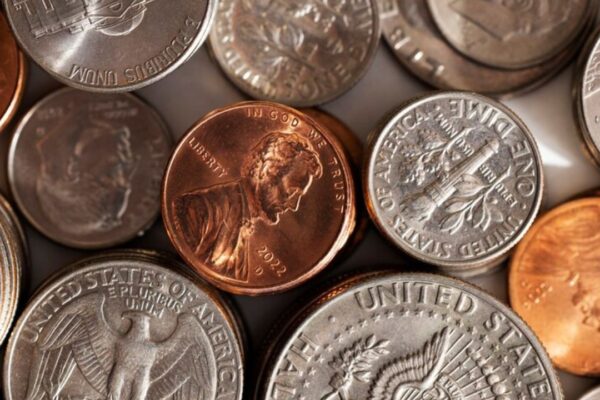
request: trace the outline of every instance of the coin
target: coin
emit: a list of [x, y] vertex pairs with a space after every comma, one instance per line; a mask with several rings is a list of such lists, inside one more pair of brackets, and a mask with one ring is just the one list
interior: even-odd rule
[[[445, 41], [432, 19], [425, 0], [380, 0], [379, 5], [383, 36], [396, 57], [406, 68], [420, 79], [437, 88], [473, 91], [498, 97], [505, 97], [533, 89], [553, 76], [572, 59], [579, 49], [579, 45], [571, 45], [551, 60], [543, 64], [521, 70], [506, 70], [489, 67], [467, 59]], [[592, 25], [593, 18], [589, 17], [588, 25]]]
[[527, 321], [537, 334], [548, 351], [554, 363], [560, 368], [579, 375], [600, 375], [600, 267], [598, 263], [598, 250], [600, 243], [600, 198], [583, 198], [568, 202], [552, 210], [537, 221], [519, 245], [511, 261], [509, 280], [509, 291], [512, 307]]
[[14, 319], [21, 294], [21, 288], [23, 284], [23, 273], [26, 268], [28, 263], [27, 246], [21, 225], [10, 205], [4, 197], [0, 196], [0, 307], [0, 344], [3, 343], [12, 325]]
[[427, 0], [433, 19], [443, 35], [453, 47], [465, 55], [481, 63], [499, 68], [518, 69], [540, 64], [554, 57], [575, 40], [591, 10], [590, 1], [586, 0], [507, 1], [473, 0]]
[[365, 73], [377, 50], [380, 34], [379, 18], [375, 0], [334, 1], [318, 0], [307, 2], [232, 0], [220, 0], [215, 25], [209, 37], [211, 49], [218, 63], [232, 82], [249, 95], [255, 98], [280, 102], [296, 106], [308, 107], [332, 100], [350, 89]]
[[172, 266], [165, 258], [162, 263], [122, 251], [88, 258], [71, 266], [67, 272], [48, 285], [33, 298], [19, 319], [9, 341], [4, 362], [4, 391], [6, 400], [40, 398], [164, 398], [177, 397], [242, 399], [243, 362], [239, 339], [225, 308], [225, 304], [217, 293], [171, 270]]
[[3, 131], [13, 118], [20, 103], [24, 92], [27, 72], [25, 57], [19, 49], [4, 15], [0, 13], [0, 132]]
[[596, 387], [598, 388], [593, 389], [585, 394], [579, 399], [582, 400], [600, 400], [600, 388]]
[[370, 143], [363, 175], [363, 187], [370, 216], [382, 233], [401, 249], [416, 259], [450, 272], [472, 271], [506, 255], [525, 233], [537, 214], [542, 198], [543, 171], [536, 143], [524, 123], [511, 111], [500, 103], [480, 95], [460, 92], [441, 92], [411, 100], [376, 130]]
[[559, 383], [548, 356], [529, 328], [509, 309], [491, 296], [468, 284], [445, 277], [423, 274], [396, 274], [376, 276], [338, 285], [321, 296], [307, 307], [302, 316], [288, 326], [270, 355], [256, 399], [293, 398], [297, 396], [326, 400], [343, 399], [449, 399], [482, 398], [507, 399], [532, 398], [563, 399]]
[[259, 102], [245, 102], [214, 111], [197, 122], [180, 141], [168, 165], [163, 186], [162, 211], [165, 227], [173, 245], [186, 262], [204, 278], [220, 288], [237, 294], [256, 295], [282, 291], [301, 284], [325, 268], [346, 244], [355, 222], [356, 211], [352, 171], [344, 151], [325, 129], [298, 111], [275, 103]]
[[171, 149], [171, 137], [163, 121], [153, 109], [133, 95], [125, 94], [98, 95], [65, 88], [46, 97], [34, 106], [18, 124], [10, 146], [8, 162], [9, 183], [17, 205], [32, 225], [51, 239], [69, 246], [81, 248], [98, 248], [116, 245], [143, 233], [154, 221], [160, 209], [160, 189], [162, 177]]
[[3, 0], [6, 13], [21, 47], [44, 69], [65, 84], [84, 90], [104, 92], [116, 92], [136, 90], [159, 80], [177, 68], [197, 49], [207, 36], [216, 10], [216, 0], [178, 0], [169, 2], [149, 0], [124, 0], [120, 2], [76, 0]]

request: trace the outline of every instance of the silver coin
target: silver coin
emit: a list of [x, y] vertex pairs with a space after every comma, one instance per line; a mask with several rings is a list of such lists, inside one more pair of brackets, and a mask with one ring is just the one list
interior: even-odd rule
[[410, 255], [424, 262], [449, 270], [457, 271], [472, 270], [494, 261], [507, 253], [525, 233], [537, 214], [542, 198], [543, 171], [537, 145], [527, 128], [517, 116], [502, 104], [480, 95], [460, 92], [440, 92], [414, 100], [393, 115], [373, 136], [364, 169], [364, 189], [369, 212], [376, 225], [390, 240]]
[[227, 76], [242, 90], [254, 98], [269, 100], [296, 106], [311, 106], [329, 101], [349, 90], [365, 73], [377, 49], [380, 36], [379, 18], [375, 0], [314, 0], [303, 2], [248, 0], [221, 0], [209, 41], [214, 56]]
[[495, 299], [472, 286], [449, 278], [423, 274], [392, 274], [369, 278], [350, 285], [344, 283], [324, 295], [304, 313], [305, 317], [290, 326], [270, 358], [257, 399], [299, 398], [329, 400], [352, 399], [386, 400], [391, 399], [563, 399], [559, 383], [547, 354], [532, 332], [518, 316]]
[[22, 314], [10, 338], [4, 362], [4, 392], [6, 400], [25, 399], [61, 399], [76, 398], [99, 399], [156, 399], [179, 398], [210, 399], [223, 398], [238, 400], [242, 398], [243, 377], [242, 352], [233, 322], [225, 311], [226, 305], [215, 293], [171, 270], [168, 262], [156, 263], [154, 259], [121, 252], [97, 256], [77, 263], [36, 295]]
[[9, 183], [16, 202], [22, 212], [37, 229], [50, 238], [65, 245], [82, 248], [100, 248], [122, 243], [142, 233], [152, 224], [159, 212], [161, 179], [170, 154], [172, 142], [170, 134], [162, 120], [152, 108], [131, 94], [114, 94], [100, 95], [64, 88], [46, 97], [33, 107], [18, 124], [10, 146], [8, 162]]
[[21, 47], [42, 67], [57, 79], [70, 86], [88, 91], [114, 92], [135, 90], [161, 79], [182, 64], [206, 39], [216, 10], [217, 0], [123, 0], [119, 1], [57, 0], [3, 0], [5, 10]]
[[499, 1], [489, 0], [427, 0], [432, 16], [443, 35], [458, 51], [471, 58], [484, 64], [499, 68], [518, 69], [528, 67], [548, 61], [572, 43], [579, 33], [590, 11], [590, 0], [531, 0], [523, 1], [503, 0]]
[[593, 389], [584, 394], [580, 399], [581, 400], [600, 400], [600, 387], [597, 387]]
[[[515, 70], [500, 69], [486, 66], [466, 58], [445, 41], [432, 19], [425, 0], [379, 0], [379, 6], [383, 36], [398, 59], [407, 69], [432, 86], [442, 89], [448, 89], [474, 91], [484, 94], [503, 97], [531, 90], [552, 77], [574, 57], [579, 46], [571, 45], [554, 58], [546, 63], [525, 69]], [[592, 25], [593, 18], [589, 17], [586, 26]]]

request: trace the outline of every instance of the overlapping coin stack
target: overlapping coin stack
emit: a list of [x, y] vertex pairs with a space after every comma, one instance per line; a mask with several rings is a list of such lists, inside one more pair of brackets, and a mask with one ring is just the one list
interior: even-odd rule
[[[544, 150], [535, 140], [545, 133], [530, 129], [515, 111], [498, 100], [538, 88], [579, 56], [573, 83], [573, 109], [563, 111], [576, 121], [589, 154], [600, 165], [600, 122], [597, 104], [600, 35], [595, 30], [599, 3], [595, 0], [306, 0], [3, 0], [5, 17], [0, 14], [0, 129], [9, 140], [5, 163], [9, 192], [0, 199], [0, 342], [4, 345], [3, 388], [5, 400], [118, 399], [270, 399], [369, 400], [470, 399], [564, 399], [558, 369], [580, 376], [600, 376], [600, 198], [597, 190], [580, 193], [539, 217], [547, 186], [561, 183], [544, 179]], [[366, 146], [337, 112], [314, 108], [343, 96], [370, 73], [382, 34], [401, 67], [437, 90], [406, 97], [379, 120], [369, 121], [370, 133]], [[128, 92], [179, 78], [186, 83], [195, 79], [182, 65], [195, 58], [205, 41], [214, 67], [248, 99], [211, 109], [184, 131], [173, 130], [167, 113], [159, 114], [164, 92], [156, 97]], [[26, 85], [26, 55], [39, 66], [33, 73], [68, 85], [38, 98], [26, 96], [27, 109], [19, 109]], [[63, 251], [95, 251], [58, 269], [38, 265], [46, 256], [47, 238]], [[497, 272], [508, 266], [509, 306], [466, 280], [487, 274], [498, 288], [506, 281]], [[382, 262], [374, 244], [393, 247], [396, 263]], [[357, 115], [375, 98], [349, 105]], [[356, 258], [353, 251], [367, 245], [367, 258]], [[584, 395], [583, 400], [600, 399], [598, 388]], [[28, 274], [40, 281], [26, 286]]]

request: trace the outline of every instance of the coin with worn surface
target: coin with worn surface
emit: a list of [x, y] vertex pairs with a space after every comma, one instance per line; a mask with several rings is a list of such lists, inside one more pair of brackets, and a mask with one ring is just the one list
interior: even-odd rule
[[323, 400], [354, 399], [386, 400], [391, 399], [526, 399], [530, 398], [563, 399], [560, 386], [550, 361], [542, 346], [524, 322], [509, 309], [491, 296], [468, 284], [445, 277], [423, 274], [391, 274], [377, 276], [337, 286], [312, 303], [299, 319], [289, 325], [272, 351], [256, 399], [278, 399], [303, 397]]
[[0, 132], [4, 130], [15, 114], [24, 92], [27, 72], [25, 57], [18, 47], [14, 37], [6, 20], [3, 13], [0, 13]]
[[573, 42], [579, 33], [591, 11], [590, 0], [546, 0], [542, 1], [528, 0], [524, 1], [504, 0], [427, 0], [433, 19], [445, 38], [461, 53], [481, 63], [500, 68], [519, 69], [542, 63], [554, 57]]
[[125, 399], [165, 398], [242, 399], [243, 363], [241, 345], [234, 322], [225, 310], [226, 305], [216, 292], [173, 271], [169, 260], [145, 257], [120, 251], [92, 257], [77, 263], [38, 292], [21, 315], [9, 341], [4, 362], [4, 393], [7, 400], [41, 398], [102, 398]]
[[573, 200], [552, 210], [537, 221], [519, 245], [511, 261], [509, 280], [509, 290], [511, 305], [529, 324], [537, 334], [549, 353], [555, 365], [572, 373], [583, 375], [600, 375], [600, 199], [595, 197]]
[[207, 36], [216, 10], [217, 0], [172, 0], [166, 1], [144, 0], [105, 1], [69, 0], [3, 0], [4, 8], [21, 47], [42, 67], [63, 83], [83, 90], [111, 92], [135, 90], [161, 79], [182, 64], [199, 46]]
[[580, 400], [600, 400], [600, 387], [598, 387], [588, 392], [581, 397]]
[[275, 101], [297, 106], [311, 106], [329, 101], [349, 90], [365, 73], [378, 47], [380, 35], [379, 17], [374, 0], [335, 1], [315, 0], [303, 2], [235, 0], [220, 0], [215, 23], [209, 39], [212, 52], [225, 73], [240, 89], [255, 98]]
[[[543, 64], [519, 70], [508, 70], [489, 67], [466, 58], [445, 41], [432, 19], [425, 0], [379, 0], [379, 5], [383, 36], [398, 59], [408, 70], [427, 83], [437, 88], [473, 91], [485, 94], [502, 97], [530, 90], [550, 78], [573, 58], [579, 46], [571, 45], [551, 60]], [[591, 16], [586, 24], [591, 25]]]
[[378, 228], [396, 245], [413, 257], [451, 272], [462, 272], [475, 269], [507, 254], [528, 229], [539, 209], [542, 197], [542, 167], [536, 143], [525, 125], [514, 113], [500, 103], [480, 95], [460, 92], [441, 92], [412, 100], [401, 108], [375, 132], [370, 144], [363, 173], [363, 186], [369, 211]]
[[589, 152], [595, 162], [600, 165], [600, 112], [598, 112], [600, 104], [600, 31], [596, 31], [594, 35], [590, 37], [578, 63], [577, 72], [573, 83], [574, 87], [575, 101], [575, 112], [582, 136]]
[[356, 210], [352, 172], [344, 151], [325, 129], [299, 111], [277, 104], [264, 102], [248, 102], [234, 105], [212, 112], [195, 124], [179, 143], [168, 165], [163, 186], [162, 211], [165, 227], [173, 245], [190, 266], [216, 286], [234, 293], [256, 295], [282, 291], [298, 285], [325, 268], [345, 245], [354, 226]]
[[171, 152], [172, 140], [166, 125], [152, 108], [133, 95], [127, 94], [98, 95], [66, 88], [49, 95], [33, 107], [18, 124], [10, 146], [8, 162], [9, 183], [16, 202], [22, 212], [37, 229], [50, 238], [65, 245], [82, 248], [102, 248], [124, 242], [140, 234], [152, 224], [160, 210], [160, 188], [163, 172]]

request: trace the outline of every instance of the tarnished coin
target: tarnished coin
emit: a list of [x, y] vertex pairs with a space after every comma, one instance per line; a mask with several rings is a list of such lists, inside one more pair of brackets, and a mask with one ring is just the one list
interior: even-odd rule
[[356, 212], [354, 186], [351, 168], [344, 151], [328, 131], [300, 112], [275, 103], [249, 102], [234, 105], [212, 112], [196, 123], [180, 141], [168, 165], [163, 186], [162, 213], [167, 232], [174, 246], [187, 263], [203, 277], [222, 289], [239, 294], [256, 295], [282, 291], [301, 284], [325, 268], [345, 245], [355, 224]]
[[507, 307], [475, 287], [449, 278], [423, 274], [392, 274], [368, 278], [357, 282], [343, 283], [326, 293], [308, 307], [301, 318], [289, 325], [271, 354], [256, 399], [308, 398], [325, 400], [354, 399], [387, 400], [392, 399], [563, 399], [559, 383], [547, 354], [530, 329]]
[[237, 330], [225, 309], [226, 305], [216, 292], [173, 271], [174, 266], [164, 258], [160, 264], [153, 258], [128, 255], [121, 251], [83, 260], [70, 267], [69, 271], [45, 286], [31, 301], [21, 316], [10, 338], [4, 362], [4, 395], [7, 400], [44, 398], [65, 399], [69, 398], [156, 399], [179, 398], [209, 399], [224, 398], [238, 400], [242, 398], [243, 376], [243, 358]]
[[[379, 5], [383, 36], [400, 62], [420, 79], [437, 88], [473, 91], [485, 94], [504, 97], [530, 90], [549, 79], [572, 59], [580, 47], [574, 44], [565, 49], [551, 60], [543, 64], [519, 70], [508, 70], [489, 67], [466, 58], [445, 41], [432, 19], [425, 0], [379, 0]], [[588, 17], [586, 27], [592, 23], [593, 17]]]
[[83, 248], [102, 248], [124, 242], [140, 234], [152, 224], [160, 210], [160, 187], [164, 169], [171, 151], [172, 139], [164, 123], [153, 109], [133, 95], [125, 94], [98, 95], [71, 89], [62, 89], [46, 97], [33, 107], [18, 124], [10, 148], [8, 162], [9, 183], [16, 202], [23, 213], [36, 228], [51, 239], [69, 246]]
[[24, 92], [27, 72], [25, 57], [19, 49], [12, 33], [3, 13], [0, 13], [0, 132], [4, 130], [15, 114]]
[[513, 69], [519, 69], [542, 63], [554, 57], [573, 42], [581, 30], [591, 11], [590, 0], [528, 0], [524, 1], [504, 0], [427, 0], [433, 19], [445, 38], [461, 53], [481, 63], [495, 67]]
[[471, 271], [505, 256], [525, 233], [539, 210], [542, 197], [542, 167], [537, 146], [528, 129], [516, 115], [502, 104], [480, 95], [460, 92], [441, 92], [412, 100], [392, 116], [374, 133], [365, 163], [363, 188], [371, 217], [385, 236], [411, 256], [450, 272]]
[[274, 101], [297, 106], [311, 106], [329, 101], [349, 90], [365, 74], [378, 47], [380, 35], [379, 17], [374, 0], [343, 0], [333, 2], [325, 0], [312, 0], [308, 2], [240, 0], [220, 0], [214, 26], [209, 39], [212, 52], [225, 73], [239, 88], [254, 98]]
[[207, 36], [216, 10], [217, 0], [123, 0], [119, 1], [57, 0], [3, 0], [4, 8], [21, 47], [43, 68], [61, 82], [79, 89], [106, 92], [118, 92], [135, 90], [159, 80], [177, 68], [200, 46]]
[[529, 324], [537, 334], [549, 353], [555, 365], [572, 373], [583, 375], [600, 375], [600, 197], [573, 200], [552, 210], [537, 221], [519, 245], [511, 261], [509, 280], [509, 293], [512, 306]]
[[600, 387], [598, 387], [588, 392], [581, 397], [580, 400], [600, 400]]

